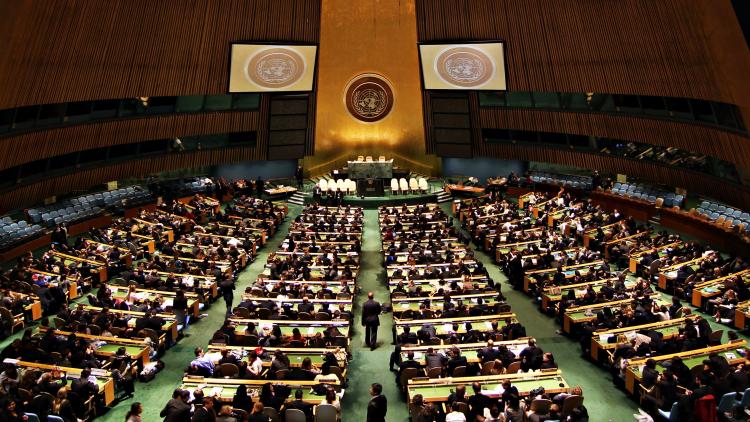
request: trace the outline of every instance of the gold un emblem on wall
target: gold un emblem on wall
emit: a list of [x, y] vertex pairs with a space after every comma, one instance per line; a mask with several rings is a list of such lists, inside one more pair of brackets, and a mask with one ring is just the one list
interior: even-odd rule
[[344, 102], [347, 110], [353, 117], [361, 121], [370, 123], [381, 120], [387, 116], [393, 107], [394, 101], [394, 95], [390, 84], [383, 76], [376, 74], [368, 73], [359, 75], [352, 79], [347, 85], [344, 91]]

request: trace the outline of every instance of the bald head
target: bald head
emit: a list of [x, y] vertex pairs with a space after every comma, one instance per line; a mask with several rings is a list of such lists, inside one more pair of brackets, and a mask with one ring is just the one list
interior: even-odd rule
[[371, 290], [369, 293], [368, 291], [368, 299], [372, 299], [374, 298], [374, 294]]

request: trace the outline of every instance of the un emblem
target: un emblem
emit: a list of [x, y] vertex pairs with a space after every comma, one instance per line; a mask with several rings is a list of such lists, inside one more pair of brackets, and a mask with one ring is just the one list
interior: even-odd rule
[[392, 109], [394, 100], [393, 91], [387, 80], [381, 76], [376, 74], [361, 74], [350, 81], [345, 90], [344, 102], [347, 109], [350, 114], [357, 119], [364, 122], [374, 122], [385, 118]]
[[494, 65], [491, 59], [483, 52], [477, 49], [469, 47], [454, 47], [446, 50], [439, 54], [435, 61], [435, 70], [442, 80], [453, 85], [465, 88], [471, 88], [479, 86], [490, 80], [494, 72]]
[[304, 59], [295, 51], [287, 48], [269, 48], [259, 52], [250, 58], [246, 67], [246, 75], [248, 79], [257, 85], [268, 88], [282, 88], [294, 84], [304, 75], [305, 67]]

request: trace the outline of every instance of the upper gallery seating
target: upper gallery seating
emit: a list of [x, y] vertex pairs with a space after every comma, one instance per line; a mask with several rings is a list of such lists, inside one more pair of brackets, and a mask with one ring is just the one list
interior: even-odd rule
[[697, 212], [719, 223], [727, 221], [731, 221], [733, 225], [745, 224], [746, 229], [750, 229], [750, 214], [741, 210], [721, 203], [716, 201], [708, 200], [703, 200], [696, 209]]
[[0, 250], [7, 250], [14, 246], [18, 245], [38, 236], [42, 235], [45, 231], [43, 227], [37, 224], [28, 224], [25, 220], [15, 221], [8, 215], [0, 220]]
[[582, 176], [543, 172], [531, 172], [530, 175], [531, 180], [537, 183], [544, 183], [570, 187], [581, 189], [592, 189], [592, 178], [589, 176]]
[[105, 208], [115, 207], [119, 204], [126, 204], [130, 207], [152, 202], [153, 198], [150, 192], [139, 187], [130, 187], [80, 196], [47, 206], [27, 209], [28, 219], [33, 223], [42, 223], [47, 226], [51, 226], [62, 223], [69, 224], [74, 223], [91, 218], [102, 213]]
[[642, 184], [630, 183], [624, 183], [616, 182], [612, 188], [611, 192], [618, 195], [639, 199], [651, 203], [656, 203], [657, 198], [662, 198], [664, 201], [663, 205], [667, 207], [681, 206], [684, 200], [684, 196], [667, 191], [666, 190]]

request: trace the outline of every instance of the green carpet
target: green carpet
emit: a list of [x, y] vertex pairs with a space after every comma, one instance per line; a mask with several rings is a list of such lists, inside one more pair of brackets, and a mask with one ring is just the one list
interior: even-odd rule
[[[225, 302], [220, 298], [205, 311], [207, 316], [188, 328], [187, 335], [170, 348], [166, 352], [160, 359], [165, 363], [165, 368], [149, 383], [136, 383], [134, 398], [121, 402], [105, 415], [95, 419], [108, 422], [123, 422], [131, 403], [138, 401], [142, 403], [144, 411], [143, 416], [144, 421], [160, 421], [159, 413], [171, 396], [172, 392], [180, 385], [184, 370], [194, 356], [194, 348], [199, 347], [206, 347], [213, 334], [223, 323], [226, 311]], [[301, 211], [301, 207], [290, 204], [287, 220], [279, 227], [276, 234], [260, 250], [254, 262], [247, 266], [240, 274], [234, 296], [234, 305], [241, 301], [241, 296], [247, 286], [253, 283], [258, 275], [263, 269], [269, 254], [276, 251], [286, 236], [290, 222]]]
[[356, 328], [351, 342], [352, 346], [353, 360], [349, 366], [349, 385], [342, 403], [342, 421], [366, 421], [366, 408], [370, 399], [369, 388], [372, 383], [377, 382], [383, 385], [384, 393], [388, 400], [387, 421], [408, 421], [408, 408], [397, 387], [394, 374], [387, 369], [391, 353], [394, 349], [392, 334], [393, 321], [392, 314], [381, 314], [378, 335], [378, 348], [372, 351], [364, 345], [364, 334], [360, 324], [361, 305], [366, 299], [368, 291], [374, 291], [376, 300], [382, 303], [390, 302], [389, 292], [386, 286], [385, 270], [382, 264], [383, 260], [378, 219], [378, 211], [367, 209], [364, 216], [364, 230], [362, 246], [361, 269], [358, 284], [361, 290], [355, 302], [354, 308], [355, 318], [354, 324]]
[[[387, 370], [390, 354], [393, 350], [391, 330], [393, 325], [392, 314], [382, 315], [378, 338], [379, 346], [374, 352], [364, 346], [363, 333], [359, 323], [360, 307], [368, 291], [375, 292], [376, 299], [382, 303], [390, 302], [385, 281], [376, 209], [365, 210], [365, 228], [362, 247], [361, 270], [358, 282], [361, 290], [354, 303], [355, 317], [351, 344], [353, 357], [348, 370], [350, 383], [342, 402], [342, 421], [365, 420], [369, 385], [374, 382], [382, 383], [389, 405], [387, 421], [408, 421], [407, 406], [396, 385], [394, 375]], [[572, 339], [555, 334], [557, 327], [553, 319], [541, 313], [528, 296], [510, 288], [504, 275], [494, 264], [492, 258], [481, 252], [476, 252], [476, 258], [485, 264], [492, 278], [503, 286], [503, 291], [519, 319], [526, 327], [528, 335], [535, 337], [543, 350], [553, 352], [565, 378], [571, 386], [579, 385], [583, 388], [586, 406], [593, 421], [631, 421], [639, 406], [622, 391], [613, 386], [610, 375], [603, 369], [581, 358], [578, 343]], [[204, 312], [208, 315], [188, 329], [188, 335], [167, 351], [161, 358], [167, 367], [149, 383], [136, 383], [135, 397], [119, 403], [107, 414], [96, 419], [103, 421], [122, 422], [132, 402], [139, 401], [144, 405], [143, 421], [158, 421], [160, 411], [180, 382], [186, 365], [192, 360], [194, 347], [205, 347], [214, 332], [222, 323], [226, 310], [224, 301], [220, 299]], [[241, 294], [263, 268], [269, 253], [276, 251], [287, 233], [289, 223], [301, 210], [300, 206], [290, 205], [290, 215], [274, 237], [260, 250], [256, 260], [240, 274], [235, 295], [235, 304], [239, 303]], [[18, 333], [0, 343], [1, 349], [23, 333]], [[711, 322], [712, 329], [722, 329], [726, 331], [727, 327]], [[443, 207], [450, 213], [450, 202]]]

